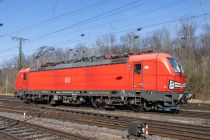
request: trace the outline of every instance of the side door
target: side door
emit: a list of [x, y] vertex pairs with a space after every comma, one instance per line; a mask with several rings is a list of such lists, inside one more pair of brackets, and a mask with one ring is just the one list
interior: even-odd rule
[[23, 90], [27, 90], [27, 73], [23, 73], [23, 84], [22, 82], [23, 86], [22, 84]]
[[133, 90], [142, 90], [144, 85], [143, 84], [143, 67], [141, 63], [134, 63], [133, 68]]

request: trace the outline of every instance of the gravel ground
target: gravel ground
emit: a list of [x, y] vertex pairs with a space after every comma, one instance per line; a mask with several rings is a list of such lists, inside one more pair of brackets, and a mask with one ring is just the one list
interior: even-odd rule
[[204, 101], [196, 99], [192, 99], [187, 102], [189, 103], [197, 103], [206, 104], [210, 104], [210, 101]]
[[[62, 121], [52, 119], [44, 118], [34, 118], [30, 116], [26, 116], [26, 118], [23, 118], [23, 115], [16, 114], [3, 112], [0, 112], [0, 116], [8, 117], [11, 118], [32, 123], [41, 125], [52, 128], [61, 130], [63, 131], [90, 137], [97, 140], [127, 140], [127, 131], [121, 131], [113, 129], [104, 128], [100, 127], [87, 125]], [[146, 140], [173, 140], [175, 139], [161, 137], [159, 136], [146, 136]]]

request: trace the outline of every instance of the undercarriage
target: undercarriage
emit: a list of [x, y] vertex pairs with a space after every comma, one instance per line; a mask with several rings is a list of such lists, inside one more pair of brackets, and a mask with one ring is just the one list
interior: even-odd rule
[[122, 93], [118, 92], [114, 92], [110, 94], [103, 94], [96, 92], [91, 92], [91, 94], [88, 92], [72, 92], [52, 91], [47, 92], [45, 91], [16, 91], [16, 96], [28, 102], [38, 102], [47, 103], [53, 105], [65, 104], [82, 106], [83, 105], [88, 105], [97, 108], [104, 108], [108, 109], [123, 108], [129, 109], [135, 111], [152, 111], [175, 112], [179, 112], [178, 101], [178, 94], [165, 93], [149, 92], [126, 92]]

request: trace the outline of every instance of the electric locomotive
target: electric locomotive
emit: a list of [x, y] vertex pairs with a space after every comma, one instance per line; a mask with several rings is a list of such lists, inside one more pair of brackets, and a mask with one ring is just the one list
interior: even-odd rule
[[23, 69], [18, 72], [16, 80], [16, 96], [28, 101], [44, 101], [52, 104], [67, 103], [76, 105], [87, 104], [91, 104], [96, 107], [110, 107], [123, 106], [139, 110], [145, 110], [152, 109], [166, 111], [179, 111], [178, 102], [186, 98], [187, 93], [185, 93], [186, 81], [186, 75], [183, 70], [182, 67], [175, 58], [168, 54], [162, 53], [136, 52], [138, 53], [96, 57], [84, 58], [75, 60], [71, 60], [68, 62], [56, 64], [49, 63], [45, 66]]

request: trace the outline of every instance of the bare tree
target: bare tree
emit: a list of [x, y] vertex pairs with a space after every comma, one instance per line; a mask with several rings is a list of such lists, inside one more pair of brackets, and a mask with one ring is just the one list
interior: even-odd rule
[[139, 35], [133, 33], [129, 33], [125, 35], [120, 38], [121, 44], [121, 51], [124, 52], [132, 52], [139, 51], [141, 49], [140, 46], [140, 39]]

